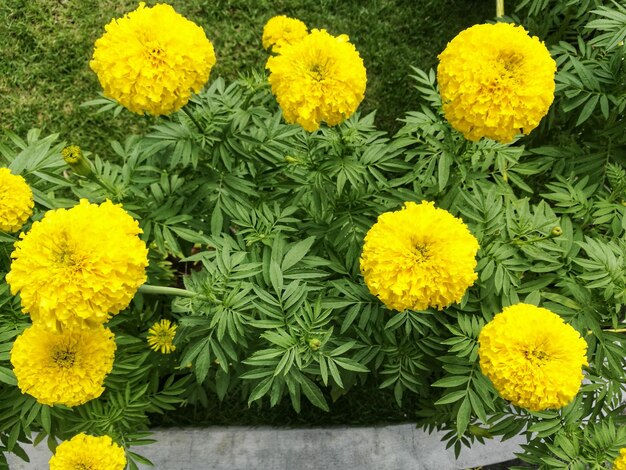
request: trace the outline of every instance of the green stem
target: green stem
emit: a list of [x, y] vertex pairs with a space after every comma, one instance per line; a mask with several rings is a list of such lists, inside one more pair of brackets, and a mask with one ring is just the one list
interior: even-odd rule
[[609, 332], [620, 333], [624, 333], [626, 332], [626, 328], [620, 328], [616, 329], [603, 329], [603, 331]]
[[504, 0], [496, 0], [496, 18], [500, 18], [500, 17], [504, 16]]
[[181, 108], [182, 110], [190, 119], [195, 125], [200, 133], [202, 134], [204, 131], [202, 127], [201, 127], [199, 123], [188, 108], [187, 105], [186, 105]]
[[138, 291], [145, 294], [152, 294], [171, 295], [175, 296], [191, 298], [196, 296], [197, 294], [193, 292], [183, 289], [176, 288], [163, 286], [157, 286], [145, 284], [139, 287]]

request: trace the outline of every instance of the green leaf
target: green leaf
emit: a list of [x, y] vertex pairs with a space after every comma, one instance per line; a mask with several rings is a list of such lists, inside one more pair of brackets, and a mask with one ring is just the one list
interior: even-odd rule
[[450, 377], [445, 377], [434, 382], [431, 386], [436, 387], [453, 387], [457, 386], [462, 385], [468, 382], [470, 377], [468, 376], [448, 376]]
[[445, 395], [440, 399], [435, 402], [435, 405], [442, 405], [452, 403], [457, 401], [466, 396], [466, 390], [456, 390]]
[[470, 421], [471, 411], [471, 407], [469, 399], [466, 397], [462, 403], [457, 413], [456, 422], [457, 435], [460, 436], [465, 432]]
[[310, 249], [316, 238], [312, 236], [293, 245], [286, 254], [282, 262], [282, 272], [286, 271], [290, 268], [296, 264], [307, 254]]

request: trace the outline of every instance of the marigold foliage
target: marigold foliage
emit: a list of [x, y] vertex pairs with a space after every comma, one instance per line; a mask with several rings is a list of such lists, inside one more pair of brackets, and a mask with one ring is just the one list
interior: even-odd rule
[[527, 134], [535, 128], [547, 112], [554, 98], [556, 64], [544, 44], [536, 37], [530, 37], [524, 28], [506, 23], [474, 25], [458, 34], [440, 55], [437, 75], [445, 117], [454, 128], [463, 133], [466, 138], [473, 141], [486, 137], [502, 142], [510, 142], [520, 132]]
[[279, 52], [284, 46], [293, 44], [303, 39], [308, 33], [308, 29], [305, 23], [297, 19], [288, 17], [284, 15], [280, 15], [272, 18], [266, 23], [263, 30], [262, 41], [264, 49], [269, 50], [271, 47], [274, 52]]
[[83, 198], [80, 204], [68, 210], [60, 209], [47, 212], [42, 220], [34, 223], [28, 234], [21, 234], [21, 240], [16, 242], [11, 269], [6, 278], [13, 294], [20, 293], [23, 313], [29, 313], [34, 322], [41, 322], [51, 329], [56, 329], [60, 325], [70, 327], [86, 327], [104, 323], [108, 318], [128, 306], [137, 289], [146, 279], [145, 269], [148, 263], [146, 245], [137, 235], [142, 232], [137, 222], [119, 206], [107, 201], [99, 205], [90, 203]]
[[106, 32], [96, 43], [90, 66], [97, 75], [106, 96], [115, 100], [133, 112], [141, 114], [166, 115], [178, 110], [188, 102], [192, 92], [199, 92], [207, 81], [216, 59], [213, 47], [202, 29], [176, 12], [170, 5], [158, 4], [151, 8], [146, 8], [144, 3], [140, 1], [139, 8], [120, 19], [113, 19], [105, 28]]
[[569, 404], [578, 392], [583, 378], [582, 366], [587, 365], [586, 353], [587, 343], [573, 327], [565, 323], [561, 317], [547, 309], [528, 304], [520, 303], [506, 308], [483, 328], [479, 336], [479, 349], [480, 365], [483, 372], [492, 382], [501, 396], [516, 405], [532, 411], [560, 408]]
[[79, 469], [100, 470], [123, 470], [126, 466], [126, 460], [124, 449], [112, 441], [112, 439], [108, 436], [95, 437], [82, 433], [75, 436], [70, 440], [62, 442], [57, 448], [55, 454], [49, 461], [50, 470], [75, 470]]
[[149, 329], [147, 341], [153, 351], [160, 352], [163, 354], [168, 354], [174, 351], [177, 348], [172, 344], [176, 333], [177, 325], [173, 325], [170, 320], [163, 319], [159, 322], [157, 322]]
[[32, 215], [34, 204], [32, 191], [22, 176], [12, 174], [8, 168], [0, 168], [0, 231], [9, 232], [9, 233], [18, 231], [28, 219]]
[[613, 463], [613, 469], [616, 470], [626, 470], [626, 448], [621, 448], [620, 450], [620, 454]]
[[422, 201], [422, 203], [406, 202], [403, 209], [382, 214], [366, 235], [360, 262], [360, 268], [370, 292], [378, 297], [388, 308], [401, 311], [406, 309], [421, 310], [430, 307], [441, 309], [455, 302], [459, 302], [467, 289], [477, 278], [475, 257], [479, 247], [478, 242], [461, 219], [456, 218], [445, 210], [436, 208], [432, 202]]
[[61, 332], [53, 332], [40, 325], [33, 325], [27, 329], [15, 340], [10, 357], [20, 390], [33, 396], [39, 403], [52, 406], [59, 404], [71, 407], [80, 405], [100, 396], [104, 390], [103, 383], [106, 376], [112, 369], [116, 347], [113, 334], [110, 330], [100, 326], [89, 329], [72, 330], [68, 329]]
[[323, 30], [314, 29], [311, 33], [295, 44], [282, 47], [279, 55], [269, 58], [266, 67], [270, 71], [269, 82], [287, 122], [297, 123], [310, 132], [317, 130], [322, 121], [331, 126], [337, 125], [353, 114], [363, 99], [366, 86], [366, 70], [359, 54], [346, 35], [335, 37]]

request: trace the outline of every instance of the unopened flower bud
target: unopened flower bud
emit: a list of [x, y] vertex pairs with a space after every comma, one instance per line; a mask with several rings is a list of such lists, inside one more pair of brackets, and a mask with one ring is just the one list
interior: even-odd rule
[[90, 165], [88, 161], [84, 156], [80, 147], [74, 145], [66, 147], [60, 152], [64, 160], [72, 169], [76, 174], [86, 177], [92, 175], [92, 170]]
[[316, 351], [317, 351], [321, 348], [322, 342], [317, 338], [313, 338], [308, 340], [308, 344], [311, 350]]
[[287, 156], [284, 158], [285, 162], [292, 164], [298, 163], [298, 159], [292, 156]]
[[552, 238], [561, 236], [563, 233], [563, 231], [561, 227], [560, 226], [557, 226], [553, 227], [550, 233], [550, 237]]

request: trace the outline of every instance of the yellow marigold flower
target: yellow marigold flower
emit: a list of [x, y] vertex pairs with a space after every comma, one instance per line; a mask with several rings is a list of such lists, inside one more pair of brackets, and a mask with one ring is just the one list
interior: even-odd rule
[[561, 317], [547, 309], [528, 304], [519, 303], [505, 308], [483, 327], [479, 336], [479, 360], [482, 371], [492, 382], [501, 396], [515, 405], [533, 411], [560, 408], [570, 403], [578, 392], [583, 378], [582, 366], [587, 365], [586, 355], [587, 343], [573, 327], [565, 323]]
[[169, 354], [177, 348], [172, 344], [176, 333], [177, 325], [172, 325], [171, 320], [163, 319], [159, 322], [157, 322], [149, 329], [147, 341], [151, 348], [152, 349], [163, 354]]
[[441, 309], [455, 302], [460, 301], [468, 287], [477, 279], [475, 257], [480, 245], [462, 220], [441, 209], [435, 208], [432, 202], [422, 201], [422, 203], [406, 202], [403, 209], [382, 214], [366, 235], [360, 262], [360, 268], [370, 292], [378, 297], [388, 308], [401, 311], [406, 309], [421, 310], [431, 307]]
[[536, 37], [530, 37], [524, 28], [506, 23], [474, 25], [458, 34], [438, 57], [440, 61], [437, 72], [439, 87], [446, 119], [469, 140], [476, 141], [484, 136], [502, 142], [509, 142], [519, 133], [529, 133], [536, 127], [547, 112], [554, 98], [556, 64], [544, 44]]
[[10, 358], [19, 387], [23, 393], [32, 395], [39, 403], [52, 406], [58, 404], [71, 407], [80, 405], [100, 396], [104, 390], [103, 382], [106, 376], [112, 369], [116, 347], [113, 335], [110, 330], [100, 326], [89, 329], [67, 330], [60, 332], [53, 332], [40, 325], [35, 324], [24, 331], [14, 342]]
[[119, 206], [107, 201], [97, 206], [83, 199], [80, 204], [68, 210], [62, 209], [48, 211], [41, 221], [35, 222], [28, 234], [20, 234], [21, 240], [16, 242], [11, 269], [6, 278], [13, 294], [20, 294], [23, 311], [30, 314], [34, 322], [41, 322], [51, 329], [55, 329], [59, 326], [86, 327], [102, 324], [112, 315], [127, 307], [139, 286], [146, 281], [147, 251], [145, 244], [137, 235], [142, 232], [137, 222]]
[[620, 454], [613, 463], [613, 470], [626, 470], [626, 448], [621, 448], [620, 450]]
[[73, 437], [71, 440], [62, 442], [56, 449], [55, 454], [49, 461], [50, 470], [77, 470], [81, 469], [96, 470], [123, 470], [126, 466], [126, 460], [124, 449], [112, 441], [112, 439], [108, 436], [95, 437], [82, 433]]
[[262, 39], [263, 47], [267, 50], [271, 48], [275, 52], [279, 52], [283, 46], [293, 44], [303, 39], [308, 33], [308, 29], [305, 23], [297, 19], [291, 18], [284, 15], [272, 17], [265, 25], [263, 31]]
[[34, 205], [32, 190], [28, 185], [23, 177], [18, 175], [13, 175], [8, 168], [0, 168], [0, 231], [12, 233], [19, 230], [32, 214]]
[[366, 70], [359, 54], [346, 35], [335, 37], [323, 30], [314, 29], [311, 33], [295, 44], [281, 47], [280, 54], [269, 58], [266, 67], [270, 71], [269, 82], [287, 122], [300, 124], [304, 129], [311, 132], [319, 128], [322, 120], [331, 126], [338, 124], [352, 115], [363, 99], [366, 85]]
[[189, 101], [192, 91], [198, 93], [208, 80], [211, 69], [216, 61], [213, 47], [202, 29], [176, 12], [170, 5], [158, 4], [151, 8], [140, 2], [139, 8], [120, 19], [113, 19], [105, 28], [106, 32], [96, 43], [90, 66], [97, 75], [105, 95], [117, 101], [131, 111], [139, 114], [164, 115], [177, 111]]

